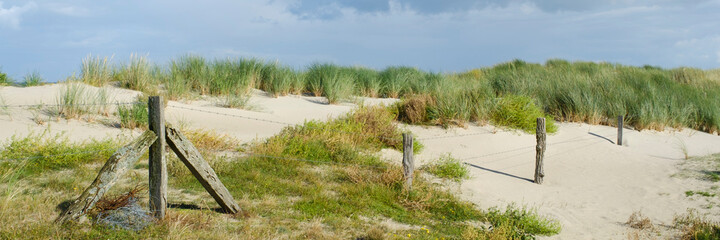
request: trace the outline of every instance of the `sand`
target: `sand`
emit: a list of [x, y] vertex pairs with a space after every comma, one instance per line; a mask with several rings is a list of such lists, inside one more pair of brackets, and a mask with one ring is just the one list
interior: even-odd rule
[[[720, 136], [687, 129], [662, 131], [637, 131], [625, 129], [625, 146], [615, 145], [617, 129], [612, 127], [573, 123], [559, 123], [559, 132], [549, 136], [545, 162], [545, 179], [542, 185], [532, 183], [535, 157], [535, 136], [517, 131], [506, 130], [488, 125], [446, 129], [435, 127], [407, 126], [425, 146], [424, 151], [416, 157], [419, 164], [425, 164], [447, 153], [470, 164], [471, 178], [459, 184], [448, 184], [461, 198], [477, 204], [480, 208], [501, 207], [513, 204], [537, 209], [539, 213], [556, 219], [562, 224], [562, 232], [550, 239], [625, 239], [633, 230], [624, 224], [633, 212], [640, 211], [658, 226], [671, 225], [674, 215], [685, 213], [687, 208], [693, 208], [715, 220], [720, 220], [720, 207], [706, 208], [708, 199], [687, 198], [684, 191], [708, 189], [713, 183], [673, 176], [679, 172], [686, 153], [690, 156], [702, 156], [720, 152]], [[289, 124], [297, 124], [312, 120], [326, 120], [351, 111], [360, 102], [368, 105], [393, 103], [394, 99], [375, 99], [365, 98], [336, 105], [327, 105], [324, 98], [300, 96], [271, 97], [260, 91], [256, 91], [250, 101], [251, 110], [231, 109], [218, 107], [218, 101], [210, 98], [182, 102], [170, 101], [165, 111], [168, 122], [193, 128], [210, 129], [233, 136], [245, 142], [272, 136]], [[68, 138], [75, 141], [121, 135], [137, 135], [140, 131], [122, 130], [100, 117], [91, 121], [65, 120], [49, 116], [47, 112], [15, 107], [0, 110], [0, 141], [6, 141], [13, 136], [24, 136], [31, 132], [65, 133]], [[6, 105], [35, 104], [55, 104], [61, 85], [55, 84], [29, 88], [1, 87], [0, 96]], [[134, 91], [110, 87], [109, 91], [117, 102], [133, 102], [139, 93]], [[658, 227], [661, 239], [671, 236], [662, 227]], [[396, 158], [401, 154], [384, 151], [386, 156]], [[33, 120], [38, 116], [45, 121], [42, 125]], [[402, 159], [389, 159], [399, 163]]]

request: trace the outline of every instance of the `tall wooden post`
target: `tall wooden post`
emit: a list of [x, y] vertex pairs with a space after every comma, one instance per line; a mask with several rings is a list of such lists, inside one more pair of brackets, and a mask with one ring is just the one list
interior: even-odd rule
[[403, 133], [403, 166], [405, 181], [405, 190], [411, 190], [412, 186], [414, 170], [413, 147], [413, 138], [411, 133]]
[[617, 144], [618, 145], [622, 146], [623, 138], [623, 128], [624, 120], [622, 115], [618, 116], [618, 125]]
[[537, 144], [536, 147], [536, 166], [534, 178], [534, 182], [538, 184], [542, 184], [544, 175], [543, 164], [544, 153], [546, 148], [546, 137], [545, 118], [537, 118], [536, 135]]
[[149, 129], [157, 135], [157, 140], [150, 146], [149, 159], [149, 209], [155, 218], [159, 219], [163, 219], [166, 213], [167, 201], [167, 165], [164, 151], [166, 146], [166, 139], [164, 118], [163, 103], [162, 97], [158, 96], [151, 96], [148, 101], [149, 121]]

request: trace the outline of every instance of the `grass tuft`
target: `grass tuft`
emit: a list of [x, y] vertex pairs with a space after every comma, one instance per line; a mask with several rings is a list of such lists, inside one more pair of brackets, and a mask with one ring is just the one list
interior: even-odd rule
[[637, 211], [632, 213], [626, 223], [626, 224], [632, 228], [642, 230], [648, 229], [652, 229], [655, 227], [654, 226], [649, 218], [643, 215], [640, 211]]
[[531, 98], [522, 96], [508, 95], [501, 100], [496, 108], [492, 113], [492, 122], [499, 126], [506, 126], [522, 130], [528, 133], [535, 134], [537, 122], [536, 119], [542, 117], [546, 117], [546, 131], [549, 133], [553, 133], [557, 131], [557, 129], [552, 118], [546, 116], [541, 109], [536, 106]]
[[424, 169], [430, 173], [438, 177], [443, 178], [449, 179], [455, 181], [460, 181], [469, 178], [469, 171], [467, 167], [461, 162], [452, 156], [448, 152], [448, 154], [442, 156], [435, 161], [425, 166]]
[[36, 86], [40, 86], [45, 84], [45, 82], [43, 78], [38, 71], [33, 71], [33, 72], [26, 74], [23, 78], [22, 86], [27, 87]]
[[520, 208], [513, 205], [509, 205], [504, 212], [496, 208], [492, 208], [486, 213], [485, 217], [488, 222], [492, 224], [497, 231], [502, 231], [508, 238], [506, 239], [530, 239], [537, 235], [548, 236], [558, 234], [561, 229], [559, 222], [540, 217], [535, 210], [531, 210], [524, 207]]
[[148, 112], [146, 104], [135, 104], [131, 105], [119, 105], [117, 109], [117, 114], [119, 118], [120, 122], [120, 128], [136, 129], [134, 128], [147, 129], [148, 127]]
[[111, 62], [111, 58], [106, 57], [102, 58], [98, 56], [94, 57], [91, 55], [87, 55], [82, 61], [81, 70], [80, 81], [87, 84], [100, 87], [105, 85], [110, 82], [113, 78]]
[[681, 239], [686, 240], [701, 240], [720, 239], [720, 223], [708, 221], [708, 220], [699, 216], [696, 210], [688, 210], [688, 213], [674, 217], [674, 227], [682, 231]]

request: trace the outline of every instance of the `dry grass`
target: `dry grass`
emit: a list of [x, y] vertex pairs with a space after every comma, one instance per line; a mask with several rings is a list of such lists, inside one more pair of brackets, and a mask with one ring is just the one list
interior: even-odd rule
[[429, 119], [427, 115], [427, 107], [434, 105], [434, 100], [430, 95], [426, 94], [416, 95], [408, 96], [400, 106], [398, 117], [400, 121], [406, 122], [412, 124], [418, 124], [427, 123]]
[[643, 230], [652, 229], [654, 228], [654, 226], [649, 218], [643, 215], [641, 211], [635, 211], [637, 212], [633, 212], [627, 221], [626, 224], [632, 228], [637, 229]]
[[132, 198], [137, 198], [139, 193], [146, 189], [143, 185], [138, 185], [126, 193], [115, 196], [104, 196], [97, 202], [95, 206], [95, 210], [99, 213], [103, 212], [117, 209], [121, 207], [127, 206]]

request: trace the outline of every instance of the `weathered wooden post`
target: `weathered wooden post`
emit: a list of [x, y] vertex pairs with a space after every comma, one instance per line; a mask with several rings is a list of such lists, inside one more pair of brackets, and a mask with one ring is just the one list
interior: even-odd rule
[[126, 172], [131, 169], [144, 152], [157, 138], [155, 134], [151, 131], [147, 131], [129, 144], [117, 150], [108, 160], [102, 168], [94, 181], [63, 213], [59, 215], [55, 222], [60, 224], [77, 219], [84, 215], [88, 211], [92, 209], [95, 205], [117, 180]]
[[623, 128], [624, 120], [622, 115], [621, 115], [619, 116], [618, 117], [618, 128], [617, 141], [617, 145], [618, 145], [622, 146], [623, 138], [622, 136], [623, 132]]
[[149, 129], [157, 135], [157, 140], [150, 146], [149, 159], [149, 209], [155, 218], [159, 219], [163, 219], [166, 213], [167, 199], [167, 166], [164, 152], [166, 145], [166, 139], [164, 118], [163, 103], [162, 97], [158, 96], [150, 96], [148, 103], [148, 111]]
[[403, 166], [405, 181], [405, 190], [411, 190], [412, 186], [414, 170], [413, 147], [413, 138], [411, 133], [403, 133]]
[[542, 184], [544, 175], [543, 165], [543, 161], [546, 144], [546, 137], [545, 118], [537, 118], [536, 135], [537, 144], [536, 147], [536, 166], [534, 178], [534, 182], [538, 184]]

